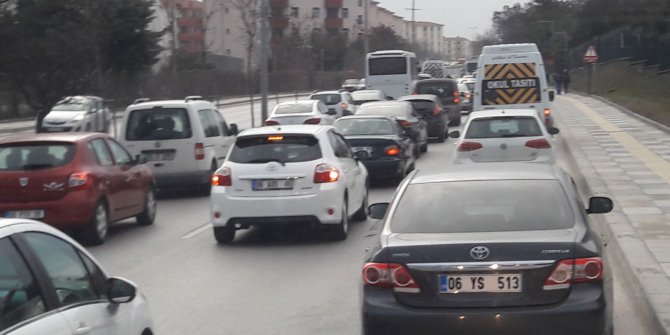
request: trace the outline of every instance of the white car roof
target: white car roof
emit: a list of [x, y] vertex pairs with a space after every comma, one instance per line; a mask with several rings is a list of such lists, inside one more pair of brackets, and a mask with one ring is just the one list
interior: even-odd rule
[[260, 135], [285, 134], [316, 134], [329, 129], [335, 129], [331, 126], [321, 125], [280, 125], [278, 126], [268, 126], [256, 128], [247, 129], [238, 134], [238, 137]]
[[318, 91], [311, 94], [310, 96], [324, 94], [339, 94], [350, 93], [348, 92], [342, 92], [333, 90], [331, 91]]
[[537, 111], [534, 109], [503, 109], [501, 110], [491, 110], [475, 111], [470, 114], [469, 118], [471, 119], [487, 117], [506, 116], [530, 116], [534, 117], [537, 116]]
[[295, 104], [302, 105], [309, 105], [314, 104], [320, 102], [319, 100], [301, 99], [302, 100], [292, 101], [288, 101], [277, 104], [277, 106], [282, 105], [297, 105]]
[[531, 164], [523, 162], [496, 162], [494, 163], [462, 164], [455, 164], [449, 167], [448, 172], [422, 173], [420, 171], [411, 179], [410, 184], [418, 184], [440, 182], [487, 180], [555, 180], [560, 179], [561, 168], [556, 165], [550, 164]]
[[189, 106], [205, 106], [210, 109], [213, 105], [215, 109], [216, 107], [212, 102], [204, 100], [194, 100], [186, 102], [185, 100], [164, 100], [160, 101], [149, 101], [131, 105], [127, 108], [128, 110], [145, 109], [149, 109], [153, 107], [159, 106], [169, 108], [185, 108]]

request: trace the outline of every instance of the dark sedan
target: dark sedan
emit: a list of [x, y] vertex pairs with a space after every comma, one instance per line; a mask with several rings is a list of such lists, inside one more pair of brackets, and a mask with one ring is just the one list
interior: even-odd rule
[[403, 101], [381, 101], [377, 102], [367, 102], [358, 108], [356, 115], [364, 115], [387, 116], [396, 118], [402, 127], [408, 130], [408, 133], [415, 145], [414, 154], [416, 158], [420, 158], [421, 152], [427, 152], [428, 138], [426, 122], [422, 120], [409, 102]]
[[446, 140], [449, 129], [448, 128], [449, 120], [448, 113], [437, 96], [428, 94], [423, 94], [419, 95], [411, 95], [398, 98], [399, 101], [406, 101], [410, 102], [415, 110], [423, 119], [427, 125], [427, 135], [436, 138], [438, 142], [443, 142]]
[[367, 168], [370, 178], [381, 180], [390, 179], [396, 182], [400, 182], [408, 172], [414, 169], [415, 164], [413, 154], [414, 144], [395, 118], [379, 116], [351, 116], [338, 119], [334, 124], [335, 128], [343, 135], [356, 155]]
[[445, 107], [448, 111], [449, 117], [449, 126], [459, 126], [461, 121], [462, 100], [458, 88], [457, 80], [440, 78], [438, 79], [428, 79], [416, 81], [414, 84], [414, 94], [430, 94], [438, 96]]
[[561, 334], [600, 335], [612, 334], [612, 283], [598, 234], [592, 231], [587, 214], [606, 213], [612, 210], [612, 200], [604, 197], [591, 197], [586, 210], [569, 176], [558, 167], [552, 165], [509, 163], [451, 167], [449, 173], [434, 175], [410, 174], [399, 187], [392, 203], [373, 204], [369, 209], [371, 217], [379, 219], [385, 216], [379, 245], [372, 250], [363, 268], [363, 334], [540, 334], [544, 335]]

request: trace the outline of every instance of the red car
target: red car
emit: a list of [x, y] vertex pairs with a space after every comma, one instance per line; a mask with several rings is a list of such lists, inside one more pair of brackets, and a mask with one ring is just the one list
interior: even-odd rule
[[135, 216], [139, 225], [152, 225], [156, 214], [154, 180], [151, 170], [143, 164], [141, 157], [133, 158], [122, 145], [106, 134], [98, 133], [54, 133], [50, 134], [27, 134], [15, 135], [0, 139], [0, 217], [37, 219], [63, 230], [78, 232], [84, 243], [95, 245], [104, 243], [110, 223]]

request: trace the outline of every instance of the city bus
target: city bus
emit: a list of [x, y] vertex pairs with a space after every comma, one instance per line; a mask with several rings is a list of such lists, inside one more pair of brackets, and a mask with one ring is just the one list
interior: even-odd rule
[[402, 96], [411, 94], [412, 85], [417, 76], [418, 63], [415, 54], [411, 52], [399, 50], [385, 50], [369, 53], [366, 57], [366, 89], [382, 90], [387, 97], [396, 98]]

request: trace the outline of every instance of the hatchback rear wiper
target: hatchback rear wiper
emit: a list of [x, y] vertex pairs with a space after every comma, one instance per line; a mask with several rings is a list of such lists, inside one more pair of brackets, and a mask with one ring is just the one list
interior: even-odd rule
[[277, 162], [284, 166], [287, 164], [285, 162], [279, 159], [269, 159], [263, 158], [265, 159], [256, 159], [248, 161], [248, 163], [262, 163]]

